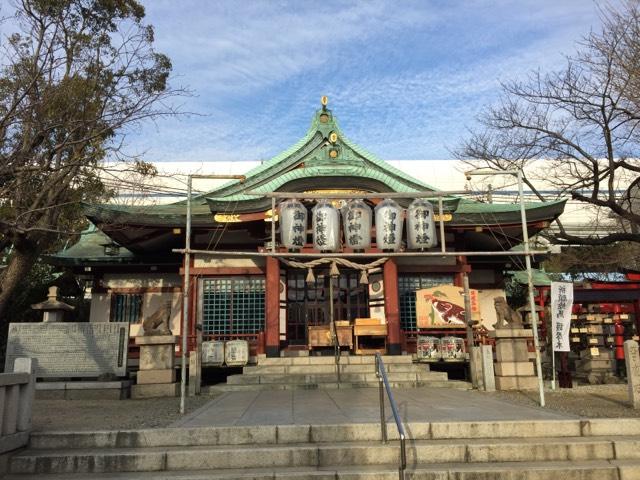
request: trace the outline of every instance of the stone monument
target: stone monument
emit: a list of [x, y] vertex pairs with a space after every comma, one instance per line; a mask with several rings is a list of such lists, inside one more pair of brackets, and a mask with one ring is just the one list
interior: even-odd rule
[[633, 340], [628, 340], [624, 342], [624, 350], [627, 374], [628, 391], [630, 403], [634, 409], [640, 409], [640, 356], [638, 343]]
[[537, 378], [534, 373], [534, 366], [529, 360], [529, 354], [527, 344], [528, 339], [533, 337], [533, 330], [524, 328], [520, 316], [508, 306], [505, 297], [498, 297], [494, 301], [497, 318], [495, 330], [489, 334], [496, 340], [495, 386], [497, 390], [515, 390], [536, 389], [538, 385]]
[[176, 373], [174, 368], [175, 360], [175, 346], [178, 338], [172, 334], [169, 325], [171, 314], [171, 302], [167, 301], [155, 312], [143, 321], [144, 335], [135, 337], [135, 342], [140, 348], [139, 369], [137, 373], [137, 384], [132, 387], [132, 398], [141, 398], [174, 396], [178, 394], [179, 386], [176, 382]]

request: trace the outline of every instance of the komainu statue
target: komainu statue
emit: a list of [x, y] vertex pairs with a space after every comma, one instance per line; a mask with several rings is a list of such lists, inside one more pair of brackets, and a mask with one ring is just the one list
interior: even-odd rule
[[157, 335], [172, 335], [169, 325], [170, 325], [171, 309], [172, 301], [165, 301], [163, 305], [150, 316], [144, 319], [143, 324], [144, 335], [148, 336]]
[[515, 327], [522, 327], [522, 321], [519, 314], [509, 307], [504, 297], [496, 297], [494, 300], [494, 304], [497, 317], [497, 321], [495, 325], [495, 329]]

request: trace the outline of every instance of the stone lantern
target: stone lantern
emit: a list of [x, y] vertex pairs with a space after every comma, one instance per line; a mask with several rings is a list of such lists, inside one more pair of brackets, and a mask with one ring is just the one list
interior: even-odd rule
[[43, 322], [62, 322], [64, 318], [64, 311], [73, 311], [74, 307], [58, 300], [58, 287], [52, 285], [49, 289], [48, 297], [46, 301], [31, 305], [31, 308], [35, 310], [41, 310], [44, 312], [43, 317]]
[[332, 252], [340, 249], [340, 231], [339, 212], [328, 200], [320, 200], [312, 210], [312, 220], [313, 240], [314, 248], [318, 250]]
[[423, 199], [415, 199], [409, 206], [407, 210], [407, 245], [409, 249], [429, 249], [437, 244], [434, 215], [434, 210], [431, 203]]
[[343, 210], [343, 225], [345, 241], [346, 246], [356, 251], [363, 250], [370, 247], [371, 241], [372, 213], [370, 207], [362, 200], [355, 199], [349, 202]]
[[393, 199], [385, 199], [375, 207], [375, 213], [376, 235], [377, 248], [384, 250], [391, 250], [395, 251], [399, 250], [401, 246], [403, 225], [402, 209]]

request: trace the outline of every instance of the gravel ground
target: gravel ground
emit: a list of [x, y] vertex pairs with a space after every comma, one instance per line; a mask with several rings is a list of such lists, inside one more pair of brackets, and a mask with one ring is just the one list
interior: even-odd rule
[[[156, 399], [124, 400], [48, 400], [38, 399], [34, 400], [33, 421], [33, 431], [54, 430], [66, 430], [70, 431], [93, 430], [136, 429], [166, 427], [181, 417], [179, 410], [180, 398], [154, 398]], [[214, 396], [201, 396], [186, 398], [186, 412], [188, 413], [195, 410], [214, 398]]]
[[[50, 430], [95, 430], [133, 429], [167, 427], [180, 418], [179, 409], [179, 398], [158, 398], [156, 399], [132, 400], [40, 400], [34, 401], [33, 426], [35, 431]], [[544, 392], [548, 409], [576, 416], [596, 418], [613, 418], [640, 417], [640, 410], [635, 410], [629, 407], [626, 384], [614, 385], [582, 386], [571, 389], [564, 389]], [[483, 394], [501, 400], [521, 405], [538, 406], [538, 391], [520, 392], [502, 391]], [[187, 397], [186, 409], [187, 413], [192, 412], [214, 398], [214, 396]]]
[[[598, 418], [613, 418], [640, 417], [640, 410], [635, 410], [629, 406], [627, 384], [611, 384], [607, 385], [581, 386], [570, 389], [559, 389], [555, 391], [545, 390], [546, 408], [556, 411], [583, 417]], [[501, 391], [486, 394], [501, 400], [505, 400], [513, 403], [530, 406], [539, 406], [539, 391], [518, 392], [514, 391]]]

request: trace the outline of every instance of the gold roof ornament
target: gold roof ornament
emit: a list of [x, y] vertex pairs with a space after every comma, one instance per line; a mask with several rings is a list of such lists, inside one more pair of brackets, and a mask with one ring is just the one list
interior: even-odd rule
[[326, 96], [322, 96], [321, 99], [321, 103], [324, 111], [326, 108], [328, 104], [328, 97]]

